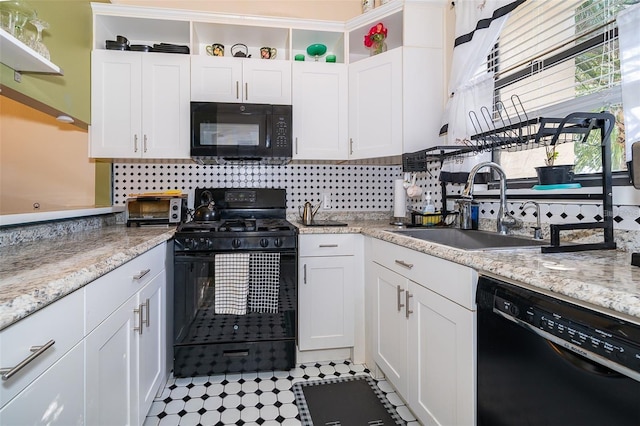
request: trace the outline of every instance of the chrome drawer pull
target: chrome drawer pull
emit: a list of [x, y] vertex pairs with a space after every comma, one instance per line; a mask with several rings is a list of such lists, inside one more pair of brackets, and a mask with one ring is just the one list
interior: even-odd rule
[[401, 295], [405, 290], [400, 287], [402, 286], [398, 285], [397, 286], [397, 311], [400, 312], [401, 310], [405, 305], [401, 303]]
[[307, 266], [305, 263], [303, 266], [303, 283], [306, 284], [307, 284]]
[[139, 280], [149, 273], [150, 271], [150, 269], [144, 269], [146, 270], [142, 270], [139, 274], [133, 276], [134, 281], [135, 280]]
[[9, 379], [32, 361], [36, 358], [41, 355], [49, 348], [55, 344], [55, 340], [49, 340], [46, 344], [39, 346], [32, 346], [29, 351], [34, 352], [15, 366], [10, 368], [0, 368], [0, 372], [2, 375], [2, 380], [7, 380]]
[[339, 246], [338, 244], [321, 244], [320, 243], [319, 248], [335, 248]]
[[395, 263], [408, 269], [412, 269], [414, 265], [409, 263], [407, 263], [401, 260], [395, 260]]
[[405, 313], [405, 315], [407, 319], [409, 318], [410, 314], [414, 313], [412, 312], [414, 311], [409, 308], [410, 297], [411, 299], [413, 296], [408, 290], [406, 293], [405, 308], [406, 315]]

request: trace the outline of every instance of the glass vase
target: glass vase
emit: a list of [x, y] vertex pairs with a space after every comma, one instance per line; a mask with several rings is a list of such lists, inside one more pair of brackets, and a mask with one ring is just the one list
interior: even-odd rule
[[387, 51], [387, 46], [386, 42], [383, 40], [382, 41], [378, 41], [378, 42], [374, 41], [370, 48], [370, 56], [373, 56], [384, 52]]

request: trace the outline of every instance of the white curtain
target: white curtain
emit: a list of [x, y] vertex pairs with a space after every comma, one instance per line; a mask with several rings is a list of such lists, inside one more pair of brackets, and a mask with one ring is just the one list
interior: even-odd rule
[[[508, 17], [508, 13], [525, 0], [464, 0], [455, 2], [456, 24], [455, 29], [456, 41], [453, 54], [449, 87], [450, 96], [443, 115], [443, 124], [448, 126], [447, 135], [448, 144], [465, 146], [472, 143], [470, 137], [476, 133], [468, 113], [473, 110], [480, 118], [482, 106], [492, 112], [494, 84], [493, 73], [482, 72], [482, 67], [486, 66], [487, 58], [497, 39]], [[443, 164], [443, 172], [468, 172], [476, 164], [491, 158], [491, 153], [484, 153], [472, 157], [451, 159]]]
[[631, 162], [631, 147], [633, 143], [640, 141], [640, 30], [640, 2], [620, 12], [617, 17], [621, 70], [621, 88], [624, 114], [626, 149], [626, 160]]

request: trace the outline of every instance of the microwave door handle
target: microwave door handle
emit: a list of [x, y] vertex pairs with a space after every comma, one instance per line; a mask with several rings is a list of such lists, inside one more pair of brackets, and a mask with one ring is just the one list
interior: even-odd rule
[[268, 133], [267, 132], [265, 144], [266, 148], [271, 148], [271, 135]]

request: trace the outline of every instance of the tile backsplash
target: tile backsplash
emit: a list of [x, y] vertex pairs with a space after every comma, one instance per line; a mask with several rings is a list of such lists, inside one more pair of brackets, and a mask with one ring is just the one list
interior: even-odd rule
[[[331, 195], [332, 205], [331, 213], [356, 212], [393, 212], [393, 180], [403, 177], [402, 166], [374, 165], [295, 164], [280, 166], [257, 165], [253, 166], [228, 165], [218, 166], [204, 166], [191, 163], [173, 163], [168, 161], [148, 163], [115, 163], [113, 185], [115, 205], [124, 205], [128, 194], [176, 189], [180, 189], [192, 197], [195, 187], [260, 187], [283, 188], [287, 190], [287, 207], [290, 212], [297, 211], [297, 207], [307, 201], [318, 203], [325, 192]], [[540, 202], [542, 223], [571, 223], [597, 221], [601, 220], [602, 206], [591, 202], [562, 202]], [[416, 183], [425, 191], [432, 191], [432, 197], [437, 209], [443, 207], [439, 179], [439, 162], [430, 162], [428, 166], [428, 172], [417, 173]], [[640, 231], [640, 206], [614, 205], [614, 224], [616, 229]], [[520, 201], [508, 203], [510, 211], [525, 222], [535, 222], [534, 209], [519, 210]], [[484, 219], [495, 219], [498, 208], [498, 202], [480, 200], [480, 216]], [[462, 185], [448, 185], [447, 192], [451, 199], [457, 197], [462, 189]], [[424, 201], [423, 196], [407, 200], [408, 208], [420, 208]]]

